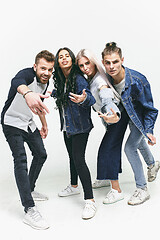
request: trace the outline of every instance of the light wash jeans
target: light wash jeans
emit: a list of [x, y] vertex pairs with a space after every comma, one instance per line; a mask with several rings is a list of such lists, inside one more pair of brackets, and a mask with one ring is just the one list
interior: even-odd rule
[[130, 133], [128, 138], [126, 142], [124, 150], [129, 162], [130, 162], [132, 169], [133, 170], [137, 188], [143, 188], [147, 185], [146, 180], [144, 174], [142, 163], [138, 152], [137, 150], [139, 150], [143, 158], [147, 165], [148, 166], [149, 166], [155, 163], [154, 158], [148, 146], [144, 137], [134, 124], [130, 121], [129, 124], [130, 129]]

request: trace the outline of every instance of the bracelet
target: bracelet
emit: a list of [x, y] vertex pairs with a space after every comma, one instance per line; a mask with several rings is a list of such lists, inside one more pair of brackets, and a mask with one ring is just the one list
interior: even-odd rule
[[25, 98], [26, 94], [30, 93], [28, 92], [34, 92], [31, 90], [26, 91], [23, 95], [23, 98]]

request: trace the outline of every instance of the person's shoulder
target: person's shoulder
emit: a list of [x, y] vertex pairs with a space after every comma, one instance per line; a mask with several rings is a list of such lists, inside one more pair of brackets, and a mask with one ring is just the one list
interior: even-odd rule
[[131, 76], [139, 79], [143, 79], [146, 78], [145, 75], [138, 71], [130, 68], [125, 67], [125, 71], [130, 74], [131, 74]]
[[99, 73], [98, 73], [94, 76], [93, 81], [95, 81], [98, 85], [102, 84], [103, 85], [107, 85], [106, 81], [105, 80], [101, 74]]
[[17, 76], [21, 75], [22, 77], [22, 75], [33, 76], [34, 77], [35, 76], [35, 72], [33, 68], [34, 67], [30, 68], [25, 68], [19, 71], [16, 75]]
[[76, 74], [76, 78], [77, 80], [81, 80], [88, 81], [86, 79], [82, 74], [78, 73]]

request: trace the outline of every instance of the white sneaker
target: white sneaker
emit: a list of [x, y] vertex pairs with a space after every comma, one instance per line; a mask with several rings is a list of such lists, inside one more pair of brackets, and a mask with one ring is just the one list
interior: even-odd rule
[[70, 184], [69, 186], [68, 186], [63, 190], [59, 193], [58, 194], [59, 197], [64, 197], [74, 195], [80, 194], [80, 191], [78, 187], [76, 187], [76, 188], [71, 186]]
[[151, 182], [155, 180], [159, 169], [160, 169], [160, 162], [158, 161], [156, 161], [155, 164], [148, 167], [147, 166], [148, 170], [147, 174], [148, 176], [148, 182]]
[[137, 205], [143, 203], [150, 198], [150, 195], [149, 195], [147, 187], [143, 188], [145, 189], [137, 188], [134, 193], [131, 197], [128, 202], [129, 205]]
[[97, 178], [93, 184], [92, 185], [93, 190], [94, 189], [104, 187], [109, 187], [110, 185], [110, 181], [108, 180], [97, 180]]
[[44, 230], [48, 228], [49, 228], [49, 227], [48, 223], [44, 220], [39, 212], [36, 207], [32, 207], [28, 209], [27, 213], [25, 213], [25, 216], [23, 220], [24, 223], [27, 224], [33, 228], [39, 230]]
[[47, 196], [42, 194], [35, 191], [32, 191], [31, 194], [33, 198], [33, 200], [38, 201], [44, 201], [48, 200], [48, 197]]
[[103, 202], [105, 204], [111, 204], [124, 199], [123, 193], [121, 191], [119, 194], [118, 190], [112, 189], [111, 189], [109, 193], [107, 195]]
[[85, 200], [85, 204], [82, 214], [82, 218], [85, 219], [89, 219], [93, 217], [94, 217], [94, 216], [96, 212], [96, 207], [95, 202], [92, 202], [94, 201], [87, 199], [89, 200]]

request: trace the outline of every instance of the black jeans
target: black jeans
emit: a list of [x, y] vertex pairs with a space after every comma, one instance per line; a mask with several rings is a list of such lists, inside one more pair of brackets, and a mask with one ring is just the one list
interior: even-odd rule
[[77, 185], [78, 180], [78, 176], [79, 176], [84, 192], [84, 199], [92, 199], [93, 197], [93, 193], [92, 189], [91, 178], [89, 170], [85, 161], [85, 152], [88, 139], [89, 133], [85, 133], [73, 135], [69, 137], [68, 138], [65, 131], [64, 133], [64, 139], [69, 156], [70, 160], [70, 167], [71, 181], [71, 185]]
[[[28, 129], [28, 133], [20, 129], [11, 126], [3, 125], [3, 130], [4, 134], [12, 152], [12, 155], [14, 159], [14, 172], [16, 181], [20, 196], [22, 204], [25, 208], [25, 212], [29, 207], [33, 207], [35, 205], [32, 197], [31, 194], [35, 187], [35, 183], [38, 177], [42, 167], [47, 157], [46, 150], [45, 150], [43, 142], [38, 129], [37, 129], [32, 133], [30, 129]], [[27, 157], [26, 152], [24, 145], [25, 141], [28, 145], [33, 157], [30, 168], [28, 175], [27, 161]]]

